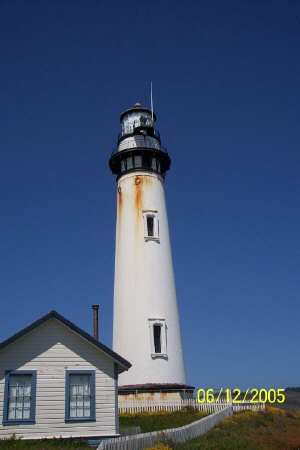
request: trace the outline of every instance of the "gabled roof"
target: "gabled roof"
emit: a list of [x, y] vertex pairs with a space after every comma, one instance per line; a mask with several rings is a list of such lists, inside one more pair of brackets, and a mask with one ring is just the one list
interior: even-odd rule
[[25, 335], [36, 328], [43, 324], [47, 321], [51, 319], [55, 319], [67, 327], [71, 330], [79, 335], [95, 346], [110, 357], [117, 363], [122, 366], [127, 370], [131, 367], [131, 363], [97, 340], [92, 336], [80, 328], [60, 314], [54, 310], [50, 311], [50, 312], [12, 336], [1, 343], [0, 344], [0, 350], [1, 350]]

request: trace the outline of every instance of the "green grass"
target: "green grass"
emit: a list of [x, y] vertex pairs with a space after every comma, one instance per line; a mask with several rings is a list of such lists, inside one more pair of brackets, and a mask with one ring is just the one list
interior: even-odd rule
[[188, 441], [183, 444], [169, 444], [171, 449], [182, 450], [264, 450], [295, 450], [300, 448], [300, 413], [287, 412], [273, 408], [267, 408], [266, 412], [260, 412], [244, 411], [234, 415], [226, 419], [206, 434], [198, 438]]
[[129, 414], [121, 414], [119, 420], [120, 427], [140, 426], [142, 433], [153, 431], [158, 431], [170, 428], [180, 427], [200, 419], [208, 415], [208, 414], [204, 412], [198, 411], [192, 408], [188, 409], [179, 411], [171, 412], [147, 413]]
[[17, 439], [13, 437], [9, 439], [0, 439], [0, 449], [2, 450], [16, 449], [39, 450], [59, 449], [70, 450], [82, 450], [87, 449], [91, 450], [92, 447], [88, 446], [85, 442], [75, 442], [71, 440], [67, 439], [52, 439], [30, 440]]

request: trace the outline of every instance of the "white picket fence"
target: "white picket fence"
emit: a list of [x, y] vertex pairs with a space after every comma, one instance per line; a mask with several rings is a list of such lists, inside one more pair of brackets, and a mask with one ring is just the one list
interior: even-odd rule
[[141, 450], [165, 441], [184, 442], [187, 440], [192, 439], [204, 434], [212, 428], [218, 423], [233, 413], [232, 406], [223, 407], [225, 404], [221, 405], [221, 410], [216, 412], [190, 424], [177, 428], [169, 429], [162, 431], [143, 433], [137, 435], [120, 437], [118, 438], [110, 438], [101, 442], [97, 449], [98, 450]]
[[199, 410], [211, 413], [217, 412], [228, 406], [232, 406], [234, 412], [250, 409], [253, 411], [265, 410], [265, 406], [262, 402], [256, 404], [247, 402], [243, 403], [228, 403], [225, 399], [221, 399], [217, 402], [209, 403], [200, 403], [195, 399], [186, 399], [184, 400], [155, 400], [151, 401], [147, 400], [138, 401], [134, 400], [120, 400], [118, 408], [120, 413], [136, 413], [145, 412], [168, 411], [173, 411], [180, 410], [186, 407], [190, 406]]
[[245, 410], [260, 411], [264, 411], [265, 409], [265, 403], [253, 403], [247, 402], [243, 403], [241, 402], [239, 403], [233, 403], [232, 402], [233, 412], [237, 412]]

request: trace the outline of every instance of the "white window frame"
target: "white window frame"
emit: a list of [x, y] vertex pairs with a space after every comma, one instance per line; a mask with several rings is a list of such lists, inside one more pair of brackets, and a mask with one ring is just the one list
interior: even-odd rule
[[[159, 227], [158, 212], [155, 210], [145, 210], [143, 211], [144, 229], [144, 237], [145, 241], [159, 241]], [[148, 233], [147, 217], [152, 217], [153, 219], [153, 236], [149, 236]]]
[[[167, 353], [167, 330], [166, 323], [165, 319], [161, 318], [149, 318], [148, 321], [150, 332], [150, 337], [151, 357], [154, 358], [158, 358], [160, 357], [165, 358], [168, 356]], [[161, 327], [161, 332], [160, 336], [161, 340], [161, 352], [159, 353], [155, 353], [154, 336], [154, 326], [157, 325]]]

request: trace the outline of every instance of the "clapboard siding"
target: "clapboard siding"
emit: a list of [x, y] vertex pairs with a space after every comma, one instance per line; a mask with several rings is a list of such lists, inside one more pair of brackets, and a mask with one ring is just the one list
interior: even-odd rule
[[[0, 364], [0, 414], [3, 419], [3, 408], [5, 377], [5, 370], [37, 370], [36, 401], [36, 423], [31, 425], [16, 425], [4, 426], [1, 419], [0, 428], [0, 437], [6, 437], [15, 434], [27, 439], [50, 437], [73, 437], [112, 436], [116, 434], [115, 423], [116, 408], [115, 403], [116, 390], [114, 376], [114, 361], [108, 355], [55, 319], [51, 319], [8, 346], [1, 351]], [[96, 422], [65, 423], [65, 392], [66, 370], [95, 370], [96, 400]]]

